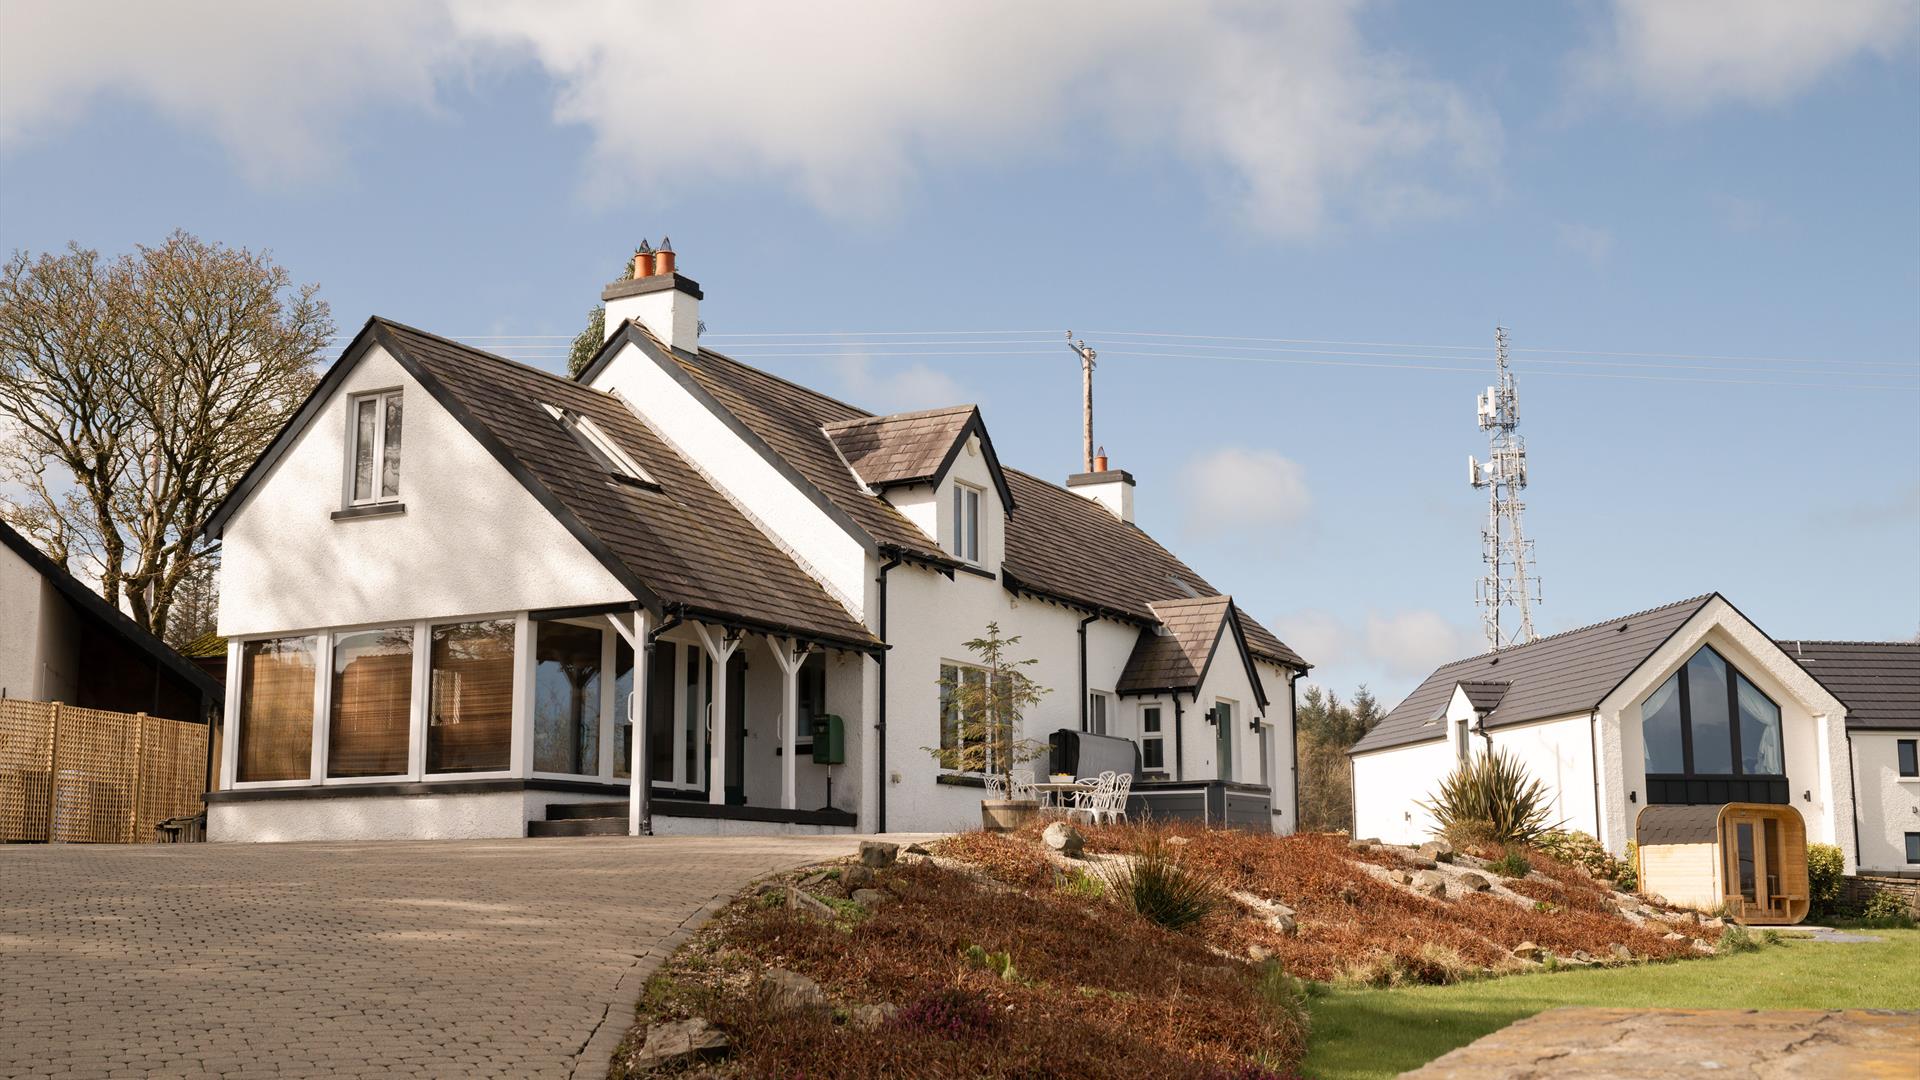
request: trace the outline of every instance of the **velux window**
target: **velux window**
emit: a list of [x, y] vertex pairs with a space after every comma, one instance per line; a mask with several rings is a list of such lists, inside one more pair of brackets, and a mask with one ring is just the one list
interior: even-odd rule
[[351, 398], [350, 465], [349, 503], [355, 505], [373, 504], [395, 500], [399, 497], [399, 480], [402, 443], [402, 392], [396, 389]]
[[591, 419], [574, 411], [550, 405], [542, 406], [566, 428], [575, 441], [613, 480], [638, 486], [657, 487], [657, 483]]
[[972, 563], [981, 562], [980, 547], [982, 493], [980, 489], [964, 484], [955, 483], [954, 490], [953, 521], [954, 527], [954, 543], [953, 552], [957, 557]]

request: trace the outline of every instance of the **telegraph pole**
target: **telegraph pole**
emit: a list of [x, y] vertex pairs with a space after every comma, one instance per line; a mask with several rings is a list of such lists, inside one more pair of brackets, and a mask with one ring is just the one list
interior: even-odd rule
[[1082, 370], [1083, 412], [1083, 472], [1094, 472], [1095, 459], [1093, 435], [1093, 373], [1097, 353], [1082, 340], [1076, 342], [1070, 329], [1066, 334], [1067, 347], [1080, 358]]
[[[1476, 489], [1487, 489], [1489, 498], [1487, 523], [1483, 531], [1483, 562], [1486, 570], [1477, 588], [1489, 651], [1536, 640], [1531, 615], [1531, 603], [1538, 602], [1539, 579], [1531, 571], [1532, 540], [1526, 539], [1522, 522], [1524, 506], [1519, 494], [1527, 487], [1527, 461], [1523, 438], [1517, 434], [1519, 415], [1517, 389], [1509, 362], [1506, 328], [1496, 327], [1497, 382], [1477, 398], [1478, 428], [1489, 433], [1489, 460], [1484, 464], [1470, 456], [1470, 483]], [[1510, 606], [1516, 609], [1519, 626], [1509, 634], [1502, 629], [1502, 609]]]

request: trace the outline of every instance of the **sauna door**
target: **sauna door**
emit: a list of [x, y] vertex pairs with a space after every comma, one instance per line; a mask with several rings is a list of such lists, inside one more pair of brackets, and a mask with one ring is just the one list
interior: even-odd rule
[[1754, 812], [1730, 811], [1723, 816], [1721, 844], [1725, 866], [1726, 893], [1730, 904], [1747, 917], [1757, 916], [1775, 918], [1786, 918], [1787, 899], [1780, 876], [1783, 859], [1780, 824], [1776, 817]]

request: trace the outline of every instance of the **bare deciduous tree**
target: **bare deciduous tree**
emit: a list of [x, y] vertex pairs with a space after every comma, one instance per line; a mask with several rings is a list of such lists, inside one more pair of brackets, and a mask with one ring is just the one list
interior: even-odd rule
[[66, 568], [97, 576], [101, 593], [154, 633], [165, 633], [176, 591], [208, 551], [197, 541], [199, 527], [312, 390], [316, 360], [334, 332], [329, 310], [312, 285], [298, 287], [268, 255], [210, 244], [179, 230], [161, 243], [109, 261], [74, 244], [63, 254], [14, 254], [0, 271], [0, 472], [19, 492], [0, 501], [0, 513]]

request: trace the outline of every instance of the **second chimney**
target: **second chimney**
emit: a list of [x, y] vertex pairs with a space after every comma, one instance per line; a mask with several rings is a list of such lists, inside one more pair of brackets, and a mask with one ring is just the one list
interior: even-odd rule
[[1072, 492], [1102, 505], [1122, 522], [1130, 523], [1134, 522], [1134, 496], [1135, 480], [1128, 471], [1110, 468], [1103, 446], [1094, 459], [1095, 471], [1070, 475], [1067, 480], [1067, 486]]
[[660, 248], [650, 250], [644, 243], [634, 256], [632, 278], [613, 283], [603, 291], [602, 299], [605, 304], [605, 335], [609, 338], [628, 320], [640, 324], [669, 349], [694, 352], [698, 349], [699, 303], [703, 295], [697, 282], [678, 274], [675, 268], [676, 260], [669, 240], [663, 239]]

